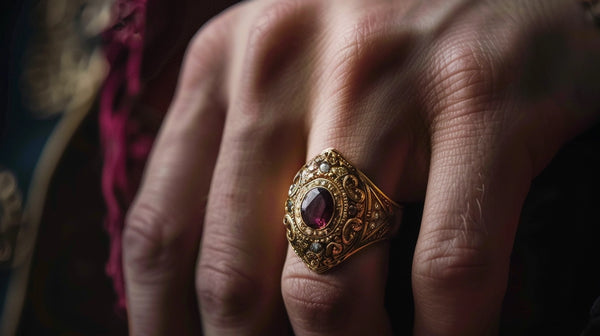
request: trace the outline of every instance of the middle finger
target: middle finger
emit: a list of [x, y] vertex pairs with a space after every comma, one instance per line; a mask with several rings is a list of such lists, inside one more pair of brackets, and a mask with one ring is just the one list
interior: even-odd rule
[[[246, 13], [247, 24], [240, 25], [229, 68], [229, 85], [228, 109], [224, 132], [209, 194], [197, 273], [197, 289], [204, 332], [209, 335], [283, 334], [287, 327], [284, 308], [280, 292], [280, 277], [285, 255], [286, 244], [284, 228], [281, 224], [281, 209], [290, 176], [302, 160], [304, 153], [304, 123], [302, 113], [308, 78], [289, 72], [290, 68], [309, 67], [308, 55], [293, 51], [306, 49], [307, 40], [300, 38], [309, 28], [302, 11], [298, 11], [294, 1], [270, 4], [256, 3], [250, 10], [261, 13], [253, 18], [251, 12]], [[294, 42], [295, 50], [279, 44], [281, 40]]]

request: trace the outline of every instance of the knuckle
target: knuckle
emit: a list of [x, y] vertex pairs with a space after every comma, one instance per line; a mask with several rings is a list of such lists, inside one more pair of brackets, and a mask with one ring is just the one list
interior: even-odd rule
[[413, 276], [419, 279], [421, 284], [429, 284], [434, 288], [442, 286], [453, 288], [473, 285], [474, 281], [488, 279], [497, 260], [489, 250], [487, 235], [483, 232], [471, 230], [466, 232], [464, 228], [447, 228], [439, 229], [424, 236], [419, 244], [424, 247], [419, 249], [415, 252], [413, 264]]
[[196, 290], [203, 318], [209, 320], [212, 324], [230, 327], [241, 319], [252, 310], [252, 308], [262, 296], [263, 290], [258, 281], [227, 263], [222, 261], [217, 263], [204, 262], [199, 265], [196, 279]]
[[169, 237], [165, 236], [163, 228], [166, 226], [174, 227], [173, 218], [154, 206], [143, 203], [138, 203], [133, 206], [126, 219], [125, 228], [123, 234], [123, 258], [125, 266], [130, 269], [133, 273], [144, 273], [159, 268], [170, 267], [173, 258], [177, 255], [176, 246], [179, 245], [179, 239], [176, 235]]
[[136, 204], [130, 211], [127, 216], [123, 236], [123, 247], [124, 261], [127, 266], [138, 268], [139, 267], [149, 268], [156, 259], [156, 256], [160, 255], [163, 250], [159, 224], [160, 226], [162, 216], [152, 207], [141, 204]]
[[323, 87], [333, 90], [332, 95], [341, 100], [341, 105], [353, 106], [377, 82], [395, 73], [399, 70], [408, 58], [415, 36], [408, 30], [400, 29], [396, 26], [399, 9], [388, 3], [383, 3], [372, 7], [357, 15], [356, 19], [350, 21], [339, 36], [328, 53], [326, 61], [329, 68], [323, 79]]
[[430, 84], [425, 87], [430, 91], [427, 96], [433, 97], [431, 110], [438, 115], [447, 116], [462, 116], [470, 114], [476, 114], [489, 108], [494, 92], [500, 92], [497, 87], [498, 83], [497, 67], [491, 57], [477, 41], [476, 37], [461, 37], [451, 36], [442, 42], [433, 52], [433, 56], [425, 63], [427, 80]]
[[[289, 92], [290, 87], [301, 87], [300, 81], [306, 81], [303, 77], [306, 72], [299, 72], [297, 67], [310, 64], [311, 45], [315, 39], [318, 29], [314, 22], [317, 13], [314, 1], [285, 0], [270, 4], [252, 21], [248, 34], [243, 67], [244, 75], [242, 79], [250, 99], [263, 100], [264, 95], [277, 96], [282, 96], [282, 88], [286, 88], [284, 93]], [[259, 112], [260, 108], [254, 109], [242, 109], [247, 114], [265, 114]], [[295, 100], [292, 95], [289, 100]]]
[[209, 70], [214, 61], [218, 60], [216, 50], [220, 49], [219, 46], [222, 40], [218, 38], [220, 25], [218, 18], [214, 21], [210, 22], [196, 33], [188, 45], [185, 56], [185, 60], [186, 70]]
[[305, 330], [311, 330], [315, 332], [327, 332], [332, 330], [313, 330], [316, 328], [324, 328], [328, 327], [333, 328], [341, 323], [344, 317], [342, 312], [347, 310], [343, 308], [348, 304], [347, 295], [343, 295], [343, 288], [335, 284], [322, 279], [315, 279], [297, 275], [289, 275], [282, 278], [282, 294], [288, 313], [295, 324]]
[[210, 20], [200, 28], [192, 38], [188, 44], [184, 58], [180, 81], [180, 91], [197, 93], [199, 88], [204, 88], [214, 86], [218, 76], [223, 70], [227, 57], [223, 57], [227, 52], [227, 43], [231, 38], [232, 24], [242, 8], [239, 6], [235, 6]]
[[186, 60], [190, 60], [208, 70], [211, 62], [222, 58], [222, 51], [225, 45], [226, 37], [230, 30], [232, 22], [239, 8], [234, 7], [213, 18], [198, 30], [189, 43], [186, 54]]
[[344, 49], [348, 51], [348, 55], [354, 58], [350, 59], [355, 63], [363, 57], [367, 51], [380, 52], [383, 50], [376, 50], [382, 43], [387, 43], [391, 42], [389, 34], [391, 33], [390, 28], [392, 28], [394, 23], [394, 19], [397, 15], [396, 10], [391, 4], [384, 4], [370, 8], [359, 14], [355, 21], [351, 24], [342, 36], [344, 43]]
[[302, 1], [294, 0], [285, 0], [272, 3], [265, 9], [261, 13], [254, 21], [251, 26], [248, 37], [248, 48], [251, 53], [251, 57], [255, 57], [263, 52], [265, 48], [269, 46], [272, 42], [288, 25], [289, 21], [293, 19], [301, 7]]
[[341, 44], [333, 56], [333, 71], [331, 76], [334, 81], [338, 80], [342, 83], [342, 87], [352, 87], [358, 77], [355, 73], [361, 68], [360, 64], [366, 64], [365, 57], [366, 59], [365, 51], [370, 49], [369, 47], [375, 43], [377, 32], [381, 31], [381, 23], [385, 20], [378, 20], [380, 16], [378, 12], [371, 11], [362, 15], [358, 18], [342, 33], [340, 38]]

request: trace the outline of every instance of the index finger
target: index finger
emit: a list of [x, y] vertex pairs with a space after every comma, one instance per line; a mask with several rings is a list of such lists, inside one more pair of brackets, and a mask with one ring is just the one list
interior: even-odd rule
[[180, 334], [197, 333], [201, 329], [195, 295], [194, 273], [205, 205], [222, 132], [225, 110], [222, 85], [222, 68], [227, 46], [228, 24], [234, 17], [235, 11], [230, 11], [210, 24], [198, 34], [188, 48], [176, 94], [152, 151], [144, 176], [143, 183], [127, 218], [123, 239], [123, 253], [130, 331], [131, 335]]

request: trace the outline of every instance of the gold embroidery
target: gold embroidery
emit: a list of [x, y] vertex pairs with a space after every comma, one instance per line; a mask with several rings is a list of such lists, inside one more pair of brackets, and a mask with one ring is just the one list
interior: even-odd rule
[[100, 84], [104, 79], [107, 72], [107, 63], [98, 41], [100, 33], [109, 25], [113, 0], [42, 0], [35, 8], [32, 20], [36, 33], [32, 38], [26, 54], [26, 65], [23, 75], [23, 90], [28, 99], [23, 100], [37, 117], [47, 117], [75, 109], [93, 99]]
[[21, 223], [22, 213], [22, 196], [17, 184], [15, 176], [8, 170], [0, 170], [0, 265], [7, 263], [12, 259], [16, 237]]

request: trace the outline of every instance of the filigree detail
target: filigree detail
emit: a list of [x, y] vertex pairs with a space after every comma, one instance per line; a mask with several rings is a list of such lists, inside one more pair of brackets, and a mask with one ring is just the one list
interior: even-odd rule
[[306, 253], [306, 262], [312, 267], [318, 267], [321, 262], [321, 258], [320, 254], [315, 253], [311, 251], [310, 251]]
[[293, 180], [293, 182], [290, 186], [289, 190], [288, 191], [288, 197], [293, 197], [298, 189], [298, 186], [301, 182], [302, 174], [303, 172], [301, 171], [297, 173]]
[[361, 220], [357, 218], [350, 218], [346, 223], [343, 228], [342, 233], [342, 240], [345, 245], [349, 245], [353, 243], [355, 239], [359, 236], [359, 232], [363, 229], [363, 224]]
[[348, 175], [344, 176], [342, 184], [344, 188], [348, 192], [348, 196], [355, 202], [360, 203], [364, 201], [365, 197], [365, 192], [359, 188], [359, 182], [356, 176], [348, 174]]
[[331, 173], [339, 177], [344, 176], [348, 174], [348, 169], [344, 167], [341, 167], [337, 166], [339, 167], [334, 167], [330, 170], [333, 172]]
[[[312, 271], [324, 272], [339, 264], [351, 255], [371, 244], [388, 237], [391, 230], [390, 218], [399, 206], [385, 195], [363, 174], [333, 149], [327, 149], [305, 164], [296, 175], [284, 207], [285, 211], [284, 224], [286, 228], [286, 236], [295, 252]], [[302, 214], [302, 206], [304, 198], [313, 188], [326, 188], [333, 198], [333, 204], [326, 205], [332, 207], [332, 216], [326, 226], [317, 228], [311, 227], [305, 223]]]
[[292, 230], [293, 221], [290, 215], [288, 214], [286, 214], [283, 221], [284, 225], [286, 229], [286, 235], [288, 240], [291, 241], [295, 240], [295, 236], [293, 228]]
[[342, 245], [336, 242], [330, 242], [327, 246], [326, 251], [326, 255], [328, 256], [335, 257], [341, 254], [343, 250], [343, 249]]

